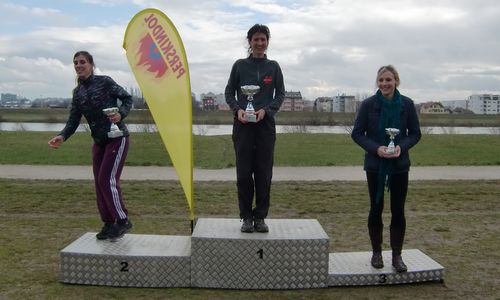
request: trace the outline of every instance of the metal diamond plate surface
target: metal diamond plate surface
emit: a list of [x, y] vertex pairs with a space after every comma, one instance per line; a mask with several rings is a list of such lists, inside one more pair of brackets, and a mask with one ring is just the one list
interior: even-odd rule
[[199, 219], [192, 236], [166, 236], [129, 234], [115, 242], [97, 241], [93, 232], [86, 233], [61, 251], [60, 281], [65, 283], [116, 286], [143, 287], [196, 287], [242, 289], [292, 289], [317, 288], [331, 286], [352, 286], [397, 284], [444, 280], [445, 268], [418, 249], [403, 250], [403, 258], [408, 267], [408, 272], [396, 274], [391, 265], [391, 251], [383, 251], [385, 267], [381, 269], [373, 269], [370, 264], [371, 252], [329, 253], [329, 239], [317, 220], [305, 219], [268, 219], [269, 233], [240, 233], [241, 222], [237, 219]]
[[373, 268], [370, 263], [371, 256], [372, 252], [361, 252], [331, 253], [329, 261], [329, 286], [344, 286], [397, 284], [423, 282], [428, 281], [440, 281], [444, 280], [445, 268], [419, 250], [415, 249], [408, 250], [403, 250], [402, 256], [405, 263], [408, 267], [408, 271], [403, 273], [396, 273], [391, 264], [392, 260], [392, 255], [391, 251], [383, 251], [384, 268], [380, 269]]
[[191, 272], [192, 286], [199, 287], [239, 289], [290, 289], [326, 287], [328, 283], [328, 259], [329, 239], [317, 220], [265, 219], [270, 229], [269, 233], [240, 233], [241, 222], [237, 219], [199, 219], [192, 237]]
[[66, 283], [97, 285], [143, 287], [190, 287], [190, 254], [191, 238], [187, 236], [170, 236], [148, 235], [128, 234], [115, 242], [97, 240], [93, 231], [85, 234], [62, 250], [61, 249], [60, 281]]
[[192, 235], [195, 238], [246, 239], [290, 239], [294, 240], [299, 239], [328, 239], [327, 235], [317, 220], [313, 219], [266, 219], [265, 221], [271, 230], [267, 233], [243, 233], [239, 230], [242, 224], [239, 219], [211, 218], [200, 218], [197, 222]]

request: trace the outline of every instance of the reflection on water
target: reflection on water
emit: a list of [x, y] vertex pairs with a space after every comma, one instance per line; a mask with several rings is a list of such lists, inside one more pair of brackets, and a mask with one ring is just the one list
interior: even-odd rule
[[[323, 133], [350, 134], [352, 127], [348, 126], [313, 126], [291, 125], [276, 125], [277, 133]], [[500, 127], [422, 127], [422, 134], [500, 134]], [[0, 122], [0, 131], [38, 131], [59, 132], [66, 125], [61, 123], [28, 123]], [[230, 135], [232, 132], [232, 125], [193, 125], [193, 134], [206, 136], [225, 135]], [[157, 132], [156, 126], [152, 124], [126, 124], [130, 132]], [[88, 125], [82, 124], [78, 127], [77, 132], [89, 132]]]

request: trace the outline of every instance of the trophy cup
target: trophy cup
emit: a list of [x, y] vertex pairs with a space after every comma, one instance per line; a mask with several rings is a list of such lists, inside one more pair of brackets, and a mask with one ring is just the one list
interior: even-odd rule
[[254, 108], [252, 104], [253, 99], [253, 95], [255, 95], [260, 89], [260, 87], [256, 85], [243, 85], [245, 86], [241, 86], [241, 89], [242, 93], [248, 96], [247, 101], [248, 99], [248, 103], [245, 112], [247, 122], [256, 122], [256, 117]]
[[388, 134], [390, 138], [390, 142], [385, 152], [388, 154], [394, 154], [395, 152], [395, 148], [394, 139], [397, 134], [399, 134], [400, 130], [396, 128], [385, 128], [386, 133]]
[[[123, 133], [118, 127], [115, 123], [112, 123], [110, 127], [110, 131], [107, 134], [109, 138], [114, 138], [123, 136]], [[110, 116], [115, 114], [119, 111], [118, 107], [113, 107], [109, 108], [103, 109], [103, 113], [109, 117]]]

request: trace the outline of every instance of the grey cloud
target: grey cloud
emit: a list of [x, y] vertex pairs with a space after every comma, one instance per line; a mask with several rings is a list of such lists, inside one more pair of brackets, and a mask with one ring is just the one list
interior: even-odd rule
[[[246, 30], [257, 21], [268, 21], [271, 31], [269, 58], [277, 60], [283, 69], [287, 89], [300, 90], [307, 99], [341, 93], [370, 93], [374, 91], [375, 73], [379, 66], [391, 63], [398, 68], [402, 80], [401, 91], [409, 94], [417, 101], [454, 97], [467, 98], [468, 93], [499, 90], [500, 64], [498, 58], [500, 43], [496, 32], [500, 26], [500, 6], [496, 0], [469, 1], [465, 0], [420, 1], [400, 0], [364, 1], [359, 0], [257, 1], [259, 7], [248, 1], [207, 1], [185, 0], [157, 1], [135, 0], [134, 4], [143, 7], [157, 7], [166, 13], [175, 24], [184, 42], [188, 56], [193, 92], [223, 92], [232, 63], [237, 59], [246, 55]], [[54, 65], [43, 66], [46, 76], [53, 76], [53, 93], [65, 93], [72, 88], [74, 75], [71, 66], [72, 55], [76, 50], [87, 49], [93, 53], [99, 69], [116, 77], [127, 84], [135, 84], [121, 45], [126, 24], [88, 28], [74, 26], [73, 19], [86, 17], [72, 12], [69, 17], [48, 9], [53, 15], [53, 20], [40, 17], [34, 30], [10, 35], [4, 33], [0, 36], [0, 64], [0, 90], [6, 93], [5, 86], [16, 86], [13, 77], [23, 83], [22, 88], [35, 95], [41, 90], [49, 91], [50, 85], [36, 76], [42, 76], [29, 62], [50, 58]], [[24, 57], [27, 63], [10, 64], [13, 57]], [[68, 68], [65, 72], [59, 71], [55, 60]], [[16, 73], [9, 71], [5, 68], [16, 68]]]

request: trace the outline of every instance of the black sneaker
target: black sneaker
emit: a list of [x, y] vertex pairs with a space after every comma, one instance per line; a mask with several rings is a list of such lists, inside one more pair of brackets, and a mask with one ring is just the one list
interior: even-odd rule
[[100, 232], [96, 234], [96, 238], [99, 240], [104, 240], [108, 238], [109, 236], [110, 231], [114, 224], [112, 223], [105, 223]]
[[123, 235], [131, 230], [133, 226], [131, 221], [128, 218], [127, 222], [126, 222], [122, 224], [117, 223], [112, 226], [110, 231], [108, 235], [108, 238], [114, 240], [112, 239], [117, 239], [123, 237]]
[[262, 233], [265, 233], [269, 231], [269, 229], [267, 225], [265, 224], [264, 219], [255, 219], [254, 224], [255, 231]]
[[252, 219], [243, 219], [243, 223], [241, 227], [241, 232], [250, 233], [254, 232], [254, 228], [253, 221]]

